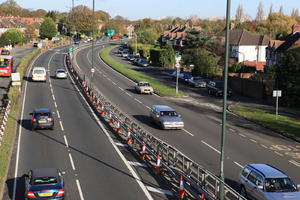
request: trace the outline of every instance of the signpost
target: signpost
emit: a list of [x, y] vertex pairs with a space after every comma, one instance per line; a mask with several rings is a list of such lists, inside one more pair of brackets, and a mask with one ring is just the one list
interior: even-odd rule
[[14, 73], [12, 73], [11, 76], [12, 82], [12, 86], [21, 85], [20, 78], [20, 73], [18, 72]]
[[175, 64], [176, 70], [176, 94], [178, 94], [178, 79], [180, 68], [180, 64], [178, 63]]
[[279, 99], [278, 98], [282, 96], [282, 91], [280, 90], [273, 90], [273, 97], [276, 97], [276, 119], [277, 121], [278, 113], [278, 101]]
[[74, 53], [74, 46], [70, 45], [72, 46], [69, 46], [69, 53], [72, 54]]

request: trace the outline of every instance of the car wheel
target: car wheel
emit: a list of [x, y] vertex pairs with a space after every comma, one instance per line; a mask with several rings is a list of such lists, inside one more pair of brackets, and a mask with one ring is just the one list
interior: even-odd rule
[[244, 186], [241, 186], [240, 192], [241, 196], [245, 197], [246, 199], [247, 197], [247, 193]]

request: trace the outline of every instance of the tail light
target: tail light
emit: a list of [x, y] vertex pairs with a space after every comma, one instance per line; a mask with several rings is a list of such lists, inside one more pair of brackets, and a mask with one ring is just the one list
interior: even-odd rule
[[27, 194], [27, 198], [36, 198], [36, 197], [32, 191], [28, 191]]
[[32, 122], [36, 122], [37, 121], [34, 117], [32, 120]]
[[64, 196], [65, 192], [64, 189], [60, 189], [56, 196], [59, 197]]
[[50, 120], [48, 121], [54, 121], [54, 118], [52, 117], [48, 119]]

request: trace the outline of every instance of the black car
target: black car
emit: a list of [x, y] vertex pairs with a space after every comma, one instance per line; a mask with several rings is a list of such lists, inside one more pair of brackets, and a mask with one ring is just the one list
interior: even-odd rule
[[40, 109], [36, 109], [29, 115], [32, 115], [31, 123], [32, 127], [32, 130], [39, 129], [49, 128], [49, 129], [53, 130], [54, 128], [54, 120], [53, 115], [50, 109], [47, 109], [44, 108]]
[[[213, 81], [209, 81], [207, 85], [208, 94], [218, 96], [216, 97], [223, 96], [224, 87], [224, 83], [223, 81], [215, 80]], [[228, 88], [227, 89], [227, 96], [231, 97], [232, 95], [232, 89]]]
[[25, 175], [25, 199], [36, 200], [40, 199], [47, 200], [63, 200], [65, 196], [64, 184], [64, 180], [63, 179], [62, 174], [58, 169], [54, 168], [36, 168], [38, 169], [33, 169], [28, 172], [29, 173]]

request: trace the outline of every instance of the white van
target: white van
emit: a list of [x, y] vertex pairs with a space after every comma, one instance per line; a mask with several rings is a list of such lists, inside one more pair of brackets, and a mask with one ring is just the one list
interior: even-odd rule
[[34, 67], [32, 71], [32, 81], [41, 81], [46, 82], [46, 69], [43, 67]]

